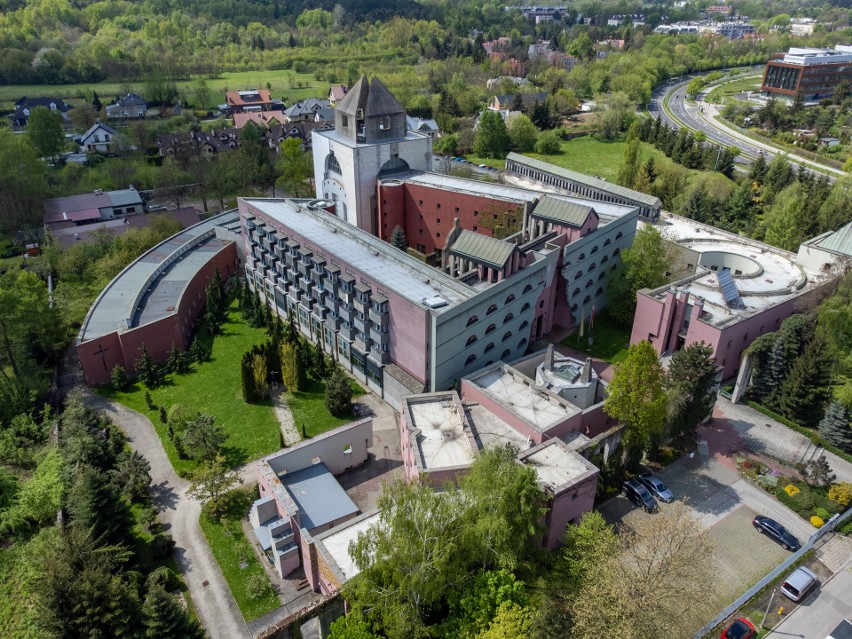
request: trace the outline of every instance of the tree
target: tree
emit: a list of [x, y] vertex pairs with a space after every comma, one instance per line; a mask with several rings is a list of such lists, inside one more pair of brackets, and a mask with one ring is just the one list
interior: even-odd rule
[[636, 122], [631, 126], [627, 141], [627, 147], [624, 153], [617, 178], [617, 182], [623, 186], [633, 188], [637, 180], [640, 167], [640, 158], [639, 154], [640, 146], [640, 140], [638, 136], [638, 128]]
[[146, 499], [151, 481], [150, 471], [151, 467], [149, 462], [138, 452], [125, 451], [118, 462], [117, 468], [112, 472], [115, 480], [121, 488], [123, 494], [132, 502], [140, 502]]
[[298, 198], [309, 191], [306, 181], [312, 176], [312, 169], [311, 156], [302, 149], [300, 140], [294, 136], [283, 141], [280, 146], [279, 160], [276, 167], [280, 175], [276, 185], [287, 194], [291, 194]]
[[136, 363], [136, 373], [142, 383], [149, 389], [160, 385], [163, 380], [163, 369], [157, 364], [153, 360], [145, 345], [143, 343], [140, 349], [141, 353], [139, 359]]
[[204, 465], [193, 475], [191, 485], [188, 493], [191, 497], [199, 499], [204, 505], [209, 504], [211, 513], [214, 518], [218, 517], [221, 499], [228, 491], [240, 481], [239, 473], [227, 469], [225, 457], [219, 454], [209, 463]]
[[715, 392], [718, 367], [713, 356], [713, 348], [703, 342], [698, 342], [676, 352], [670, 360], [667, 375], [667, 432], [669, 436], [675, 437], [693, 432], [702, 419], [708, 416], [715, 402]]
[[160, 584], [154, 584], [149, 589], [142, 608], [142, 615], [145, 631], [144, 636], [150, 639], [162, 639], [167, 637], [177, 639], [203, 639], [205, 635], [198, 623], [190, 619], [185, 609], [181, 606], [176, 597], [171, 594]]
[[266, 397], [269, 391], [269, 382], [268, 384], [269, 375], [266, 355], [260, 352], [252, 354], [252, 370], [255, 398], [260, 399]]
[[188, 351], [193, 360], [198, 363], [206, 362], [207, 356], [206, 350], [196, 335], [192, 340]]
[[764, 219], [766, 227], [765, 242], [789, 251], [796, 251], [801, 243], [811, 236], [814, 219], [805, 212], [808, 195], [802, 188], [800, 182], [794, 182], [789, 186], [783, 189], [765, 215]]
[[458, 136], [455, 134], [446, 134], [434, 141], [434, 149], [436, 153], [445, 156], [454, 156], [457, 154], [459, 146]]
[[97, 122], [98, 118], [97, 110], [91, 104], [83, 104], [72, 109], [69, 114], [69, 117], [75, 130], [84, 133]]
[[824, 342], [820, 336], [815, 336], [803, 350], [801, 355], [794, 361], [780, 387], [778, 395], [778, 407], [785, 416], [800, 424], [808, 424], [821, 419], [826, 403], [830, 397], [830, 372], [831, 366], [826, 356]]
[[474, 140], [474, 152], [481, 157], [494, 158], [503, 158], [508, 151], [510, 142], [505, 122], [499, 113], [486, 109], [481, 116]]
[[749, 182], [755, 182], [762, 185], [765, 178], [768, 167], [764, 154], [759, 152], [756, 159], [752, 162], [748, 176]]
[[405, 234], [404, 230], [400, 225], [396, 225], [392, 231], [391, 240], [391, 244], [398, 249], [402, 251], [406, 251], [408, 244]]
[[351, 414], [352, 410], [352, 401], [353, 391], [348, 379], [344, 372], [340, 368], [336, 368], [326, 382], [325, 393], [325, 404], [331, 414], [337, 417], [341, 417]]
[[507, 130], [512, 148], [515, 150], [523, 152], [532, 151], [535, 145], [538, 133], [535, 126], [528, 116], [522, 114], [512, 116], [508, 119]]
[[380, 637], [370, 632], [369, 627], [363, 619], [359, 615], [351, 613], [338, 619], [331, 624], [328, 639], [380, 639]]
[[467, 558], [485, 568], [493, 567], [514, 570], [523, 562], [532, 557], [544, 531], [542, 523], [546, 510], [546, 498], [539, 484], [534, 469], [516, 464], [514, 449], [509, 445], [483, 451], [472, 464], [470, 471], [459, 479], [459, 485], [468, 501], [466, 535], [470, 535], [469, 546], [474, 554]]
[[632, 321], [636, 303], [636, 292], [643, 288], [655, 288], [664, 284], [668, 281], [667, 273], [672, 271], [675, 259], [673, 246], [667, 242], [656, 228], [651, 225], [644, 225], [636, 234], [632, 246], [620, 252], [622, 263], [612, 276], [610, 280], [608, 298], [610, 300], [608, 310], [616, 319], [625, 323]]
[[69, 488], [66, 498], [66, 508], [71, 517], [85, 529], [90, 531], [94, 538], [103, 540], [108, 543], [122, 543], [127, 540], [132, 521], [128, 504], [123, 498], [118, 486], [113, 482], [109, 474], [98, 468], [83, 464], [76, 473]]
[[604, 403], [604, 411], [611, 417], [618, 420], [625, 428], [622, 440], [626, 455], [632, 460], [639, 461], [641, 454], [661, 438], [666, 411], [665, 374], [659, 362], [657, 354], [650, 342], [644, 340], [630, 346], [626, 359], [616, 365], [612, 380], [608, 388], [608, 396]]
[[612, 139], [621, 131], [627, 129], [634, 119], [635, 107], [635, 102], [629, 95], [623, 92], [618, 91], [607, 94], [599, 95], [596, 98], [596, 108], [592, 120], [592, 127], [598, 137], [607, 140]]
[[558, 132], [554, 130], [544, 131], [540, 134], [538, 136], [535, 146], [535, 152], [540, 154], [553, 155], [560, 153], [562, 140]]
[[835, 481], [836, 477], [824, 454], [817, 458], [809, 460], [806, 465], [803, 473], [806, 481], [813, 486], [822, 487], [828, 487]]
[[194, 459], [210, 461], [216, 459], [228, 437], [221, 426], [215, 425], [215, 417], [198, 413], [195, 418], [187, 422], [182, 438], [183, 449]]
[[280, 352], [282, 382], [289, 392], [294, 392], [304, 389], [307, 382], [306, 370], [298, 352], [297, 342], [285, 342], [281, 343]]
[[60, 155], [64, 147], [64, 135], [62, 127], [62, 117], [59, 111], [37, 106], [31, 110], [27, 125], [27, 134], [40, 155], [55, 161]]
[[93, 91], [93, 95], [91, 103], [96, 112], [100, 112], [102, 108], [102, 103], [96, 91]]
[[780, 193], [783, 189], [793, 182], [794, 178], [793, 170], [788, 161], [785, 155], [777, 154], [769, 164], [763, 182], [763, 200], [769, 203], [774, 202], [775, 195]]
[[822, 438], [829, 443], [846, 452], [852, 452], [852, 423], [847, 408], [840, 402], [835, 400], [830, 403], [826, 412], [819, 424], [819, 433]]
[[114, 389], [121, 391], [125, 390], [128, 385], [128, 377], [126, 369], [117, 363], [113, 368], [111, 374], [111, 383]]
[[28, 136], [16, 134], [4, 127], [0, 132], [0, 231], [10, 235], [20, 230], [27, 230], [41, 227], [43, 214], [42, 203], [48, 192], [48, 186], [45, 176], [45, 164], [39, 160], [38, 153]]

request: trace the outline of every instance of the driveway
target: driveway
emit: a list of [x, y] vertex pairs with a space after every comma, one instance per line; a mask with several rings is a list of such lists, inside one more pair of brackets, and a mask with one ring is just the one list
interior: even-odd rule
[[[146, 458], [151, 466], [151, 495], [165, 529], [171, 534], [176, 544], [175, 555], [201, 623], [211, 639], [234, 639], [251, 636], [231, 592], [202, 532], [199, 522], [201, 503], [187, 496], [189, 482], [176, 475], [150, 420], [146, 417], [119, 404], [111, 402], [92, 393], [86, 393], [89, 404], [104, 411], [125, 433], [132, 448]], [[239, 469], [243, 482], [254, 477], [254, 465]]]

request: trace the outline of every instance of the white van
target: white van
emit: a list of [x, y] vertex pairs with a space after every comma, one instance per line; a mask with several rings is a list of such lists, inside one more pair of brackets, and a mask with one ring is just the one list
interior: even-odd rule
[[801, 602], [808, 594], [811, 590], [820, 583], [816, 574], [807, 568], [803, 567], [799, 567], [792, 573], [787, 578], [781, 586], [781, 592], [790, 599], [795, 602]]

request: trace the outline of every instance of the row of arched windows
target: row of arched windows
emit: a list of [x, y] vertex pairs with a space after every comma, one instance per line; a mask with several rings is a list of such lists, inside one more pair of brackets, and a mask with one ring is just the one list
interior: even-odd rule
[[[471, 354], [465, 359], [465, 366], [468, 366], [477, 360], [477, 355]], [[521, 349], [525, 348], [528, 342], [528, 338], [522, 338], [519, 342], [517, 348]], [[500, 357], [504, 360], [511, 355], [511, 349], [505, 349]], [[486, 347], [485, 352], [491, 351], [494, 347], [492, 342]], [[486, 366], [493, 364], [493, 360], [489, 360], [485, 365]], [[510, 337], [512, 333], [507, 333], [508, 337], [504, 337], [504, 341]]]

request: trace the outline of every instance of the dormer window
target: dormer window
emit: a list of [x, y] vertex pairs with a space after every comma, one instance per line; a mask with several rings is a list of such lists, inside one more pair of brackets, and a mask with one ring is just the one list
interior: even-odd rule
[[378, 126], [379, 130], [389, 130], [391, 127], [391, 123], [390, 116], [385, 115], [380, 117]]

